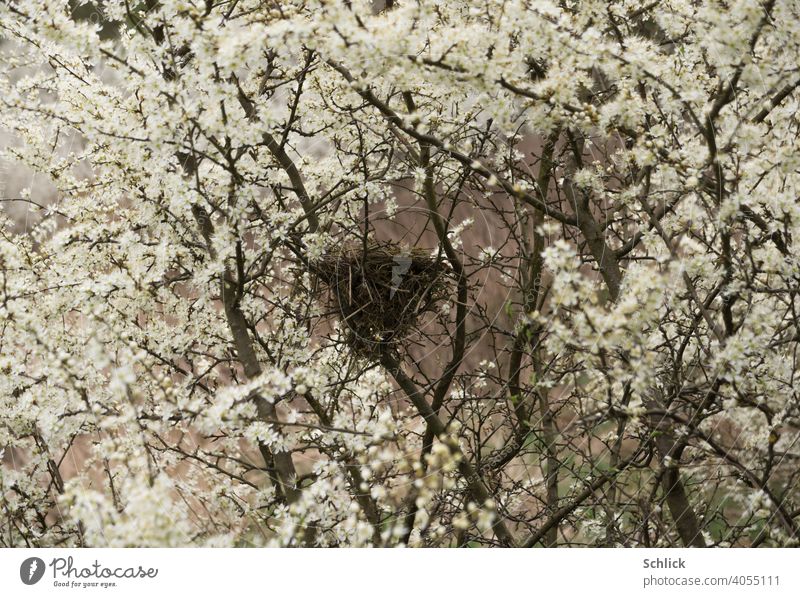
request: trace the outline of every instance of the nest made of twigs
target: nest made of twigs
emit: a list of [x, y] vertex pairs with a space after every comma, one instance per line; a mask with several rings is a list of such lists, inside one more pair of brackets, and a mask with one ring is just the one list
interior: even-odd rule
[[327, 252], [312, 264], [314, 273], [327, 291], [328, 306], [340, 320], [345, 330], [344, 340], [354, 351], [365, 356], [374, 356], [409, 335], [424, 313], [434, 311], [436, 303], [448, 297], [452, 271], [445, 261], [418, 247], [408, 248], [395, 243], [370, 241], [365, 248], [362, 242], [348, 242]]

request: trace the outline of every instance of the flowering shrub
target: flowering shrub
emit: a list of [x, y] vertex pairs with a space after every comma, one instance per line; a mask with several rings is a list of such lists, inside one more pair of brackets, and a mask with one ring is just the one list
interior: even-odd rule
[[[86, 1], [10, 0], [1, 4], [0, 128], [13, 137], [3, 159], [52, 185], [51, 197], [34, 184], [2, 203], [28, 206], [27, 228], [7, 210], [0, 223], [0, 546], [540, 546], [786, 546], [798, 544], [800, 431], [800, 261], [792, 241], [800, 236], [798, 113], [800, 6], [792, 0], [393, 1], [381, 5], [361, 0], [120, 0]], [[392, 329], [363, 340], [371, 350], [354, 350], [347, 314], [330, 310], [314, 265], [347, 247], [365, 260], [373, 242], [394, 244], [390, 255], [429, 255], [448, 278], [449, 295], [423, 310], [408, 292], [409, 266], [398, 259], [387, 284], [413, 330], [391, 343]]]

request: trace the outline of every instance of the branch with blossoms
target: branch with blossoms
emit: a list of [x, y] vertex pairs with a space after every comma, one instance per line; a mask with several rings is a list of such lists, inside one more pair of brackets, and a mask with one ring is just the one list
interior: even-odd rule
[[647, 546], [790, 546], [798, 542], [799, 290], [793, 243], [798, 234], [798, 48], [796, 2], [637, 2], [457, 2], [243, 1], [56, 2], [13, 0], [0, 6], [0, 130], [4, 137], [0, 222], [0, 544], [6, 546]]

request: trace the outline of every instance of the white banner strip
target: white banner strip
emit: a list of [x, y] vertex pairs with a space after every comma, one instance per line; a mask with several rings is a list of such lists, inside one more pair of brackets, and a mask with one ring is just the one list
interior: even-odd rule
[[690, 550], [605, 549], [507, 550], [334, 550], [178, 549], [0, 549], [0, 584], [3, 596], [103, 594], [116, 597], [150, 595], [279, 595], [292, 597], [310, 595], [345, 595], [352, 597], [427, 595], [565, 595], [620, 596], [665, 595], [748, 595], [759, 596], [800, 595], [799, 551], [766, 549]]

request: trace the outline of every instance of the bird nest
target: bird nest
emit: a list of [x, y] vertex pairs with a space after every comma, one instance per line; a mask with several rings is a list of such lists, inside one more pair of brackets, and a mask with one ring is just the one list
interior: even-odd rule
[[428, 250], [417, 248], [406, 248], [394, 243], [373, 242], [368, 243], [365, 252], [363, 243], [347, 243], [326, 253], [312, 264], [314, 273], [326, 288], [329, 307], [344, 325], [346, 343], [356, 352], [364, 356], [374, 356], [406, 337], [415, 329], [422, 315], [435, 310], [436, 303], [446, 298], [450, 287], [451, 269], [442, 259], [432, 256]]

